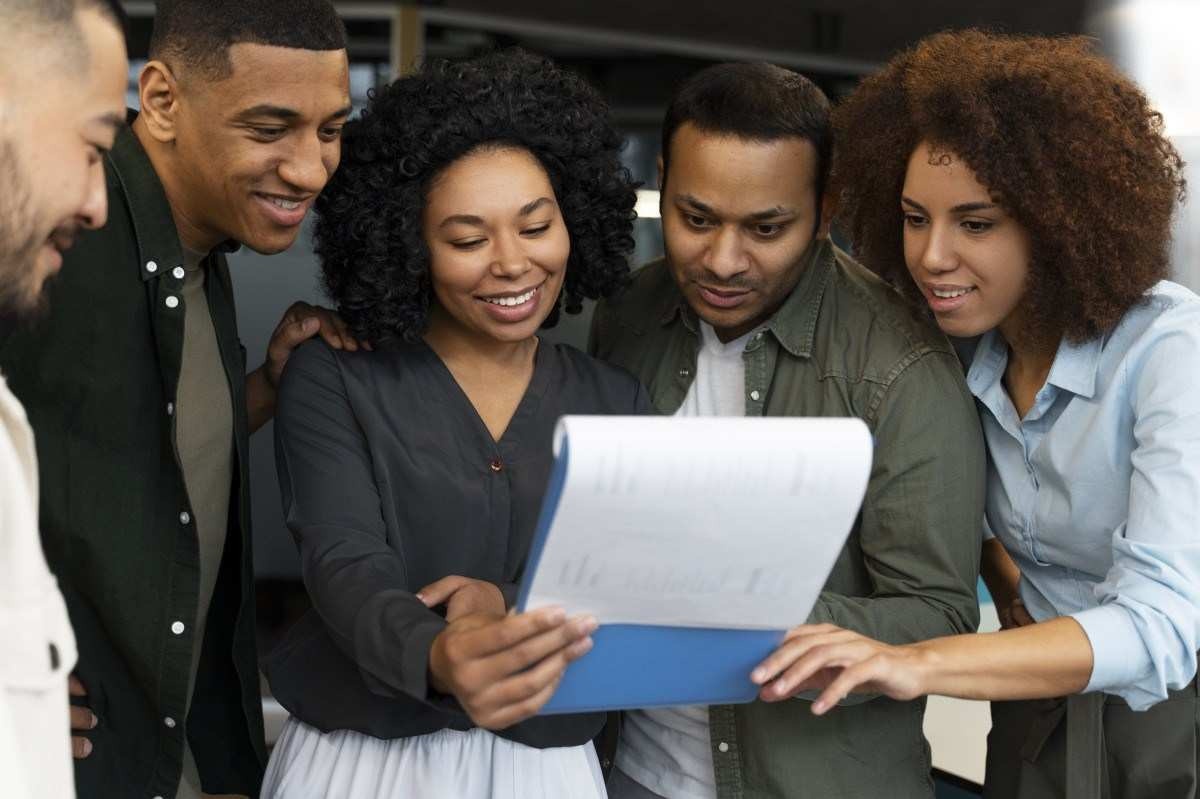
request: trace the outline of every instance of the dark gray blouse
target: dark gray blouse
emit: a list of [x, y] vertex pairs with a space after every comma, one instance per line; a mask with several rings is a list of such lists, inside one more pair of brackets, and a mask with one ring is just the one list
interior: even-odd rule
[[[286, 521], [299, 547], [303, 577], [314, 607], [288, 634], [269, 659], [267, 671], [275, 698], [299, 719], [322, 730], [351, 729], [384, 739], [413, 736], [448, 728], [464, 730], [474, 726], [454, 698], [435, 693], [427, 681], [429, 649], [446, 622], [414, 597], [414, 592], [445, 575], [457, 574], [497, 583], [511, 606], [522, 574], [552, 462], [552, 436], [557, 419], [563, 414], [636, 414], [653, 412], [643, 389], [632, 376], [565, 345], [539, 344], [531, 382], [502, 438], [496, 442], [440, 358], [425, 343], [401, 344], [372, 352], [337, 352], [315, 339], [293, 352], [282, 380], [275, 419], [276, 457]], [[603, 725], [603, 714], [536, 717], [499, 733], [507, 738], [540, 748], [584, 744]]]

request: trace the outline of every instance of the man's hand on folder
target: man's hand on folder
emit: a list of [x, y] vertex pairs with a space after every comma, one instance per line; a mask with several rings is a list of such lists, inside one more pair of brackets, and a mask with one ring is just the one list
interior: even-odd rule
[[474, 612], [451, 619], [448, 607], [448, 625], [434, 640], [430, 652], [429, 668], [433, 689], [455, 696], [471, 719], [483, 729], [504, 729], [534, 715], [552, 696], [568, 664], [587, 653], [592, 647], [591, 633], [598, 627], [596, 618], [588, 616], [569, 619], [561, 608], [544, 608], [526, 613], [509, 615], [493, 612]]

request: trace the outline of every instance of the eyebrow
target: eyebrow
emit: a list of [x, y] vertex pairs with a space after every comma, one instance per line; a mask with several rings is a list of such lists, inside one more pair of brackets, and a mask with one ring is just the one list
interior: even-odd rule
[[[795, 211], [782, 206], [776, 206], [772, 208], [754, 212], [743, 217], [747, 221], [757, 221], [795, 215]], [[714, 216], [719, 216], [710, 206], [689, 194], [676, 195], [675, 201], [677, 205], [686, 205], [698, 211]]]
[[102, 115], [95, 120], [97, 123], [110, 128], [115, 132], [120, 130], [126, 123], [125, 115], [121, 113], [111, 112]]
[[[459, 224], [481, 226], [485, 224], [484, 220], [479, 216], [467, 214], [457, 214], [446, 217], [439, 225], [439, 229], [454, 224]], [[526, 204], [520, 208], [517, 215], [521, 217], [529, 215], [542, 206], [554, 203], [549, 197], [540, 197]]]
[[[969, 202], [953, 206], [950, 210], [953, 213], [968, 213], [978, 211], [994, 209], [998, 207], [995, 203], [987, 202]], [[908, 205], [921, 212], [926, 214], [930, 213], [921, 204], [907, 197], [901, 197], [902, 203]]]
[[[301, 113], [295, 109], [267, 104], [260, 104], [240, 111], [234, 118], [241, 120], [256, 118], [269, 117], [289, 122], [294, 121], [302, 117]], [[347, 105], [330, 115], [329, 119], [335, 119], [347, 117], [352, 113], [352, 106]]]

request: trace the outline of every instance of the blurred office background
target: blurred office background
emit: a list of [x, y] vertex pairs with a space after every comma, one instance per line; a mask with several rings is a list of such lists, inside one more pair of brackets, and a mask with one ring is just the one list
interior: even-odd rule
[[[438, 0], [416, 4], [387, 0], [335, 1], [348, 28], [352, 100], [361, 108], [371, 90], [428, 58], [462, 59], [499, 47], [518, 45], [548, 56], [586, 76], [608, 98], [618, 125], [626, 136], [625, 163], [644, 189], [636, 225], [636, 264], [662, 254], [654, 183], [660, 119], [668, 99], [683, 78], [705, 65], [728, 60], [765, 60], [800, 71], [820, 85], [835, 102], [891, 55], [938, 29], [976, 26], [1016, 33], [1095, 35], [1106, 53], [1140, 82], [1164, 114], [1167, 129], [1186, 159], [1200, 165], [1200, 56], [1195, 39], [1200, 27], [1200, 3], [1195, 0], [1057, 0], [1048, 4], [1031, 0], [908, 0], [744, 0], [734, 3], [711, 0]], [[256, 571], [259, 579], [262, 647], [269, 647], [280, 631], [307, 606], [294, 549], [282, 518], [274, 465], [272, 432], [269, 426], [252, 439]], [[231, 258], [242, 336], [252, 364], [262, 362], [268, 337], [285, 308], [297, 299], [323, 303], [316, 264], [307, 231], [289, 252], [269, 258], [244, 250]], [[940, 798], [974, 796], [982, 777], [984, 736], [990, 723], [984, 704], [931, 701], [927, 731], [933, 744]], [[1174, 267], [1176, 279], [1200, 291], [1200, 201], [1192, 200], [1179, 214]], [[145, 59], [154, 9], [153, 2], [125, 2], [131, 17], [130, 105], [136, 105], [136, 76]], [[578, 317], [568, 317], [550, 336], [584, 346], [590, 309]], [[985, 626], [995, 625], [995, 615], [983, 594]], [[1200, 192], [1200, 169], [1189, 167], [1192, 185]]]

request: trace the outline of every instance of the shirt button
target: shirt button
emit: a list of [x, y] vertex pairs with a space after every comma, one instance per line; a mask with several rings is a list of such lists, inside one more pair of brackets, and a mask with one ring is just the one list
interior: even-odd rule
[[180, 522], [185, 525], [189, 524], [191, 520], [190, 514], [186, 511], [180, 512], [179, 518]]
[[501, 462], [499, 459], [495, 459], [490, 462], [489, 467], [492, 472], [497, 473], [501, 472], [503, 467]]
[[683, 378], [687, 378], [691, 375], [691, 370], [687, 367], [683, 367], [678, 370], [679, 377]]
[[728, 742], [720, 742], [718, 745], [718, 750], [723, 753], [728, 752], [730, 748]]
[[152, 274], [157, 272], [158, 266], [155, 261], [148, 261], [145, 266], [146, 271]]
[[178, 635], [182, 635], [185, 630], [185, 626], [183, 622], [179, 621], [172, 622], [171, 628], [170, 628], [173, 634]]
[[176, 266], [172, 271], [172, 276], [178, 279], [183, 279], [185, 276], [185, 269], [181, 266]]
[[169, 416], [173, 415], [175, 407], [173, 402], [168, 402], [166, 410], [168, 415]]
[[154, 799], [164, 799], [161, 795], [157, 795], [152, 798]]
[[176, 721], [170, 716], [164, 718], [164, 722], [165, 726], [169, 729], [174, 729], [176, 725]]
[[173, 309], [179, 306], [179, 301], [178, 297], [172, 295], [165, 298], [165, 304], [168, 308]]
[[751, 400], [755, 401], [759, 400], [761, 395], [758, 390], [752, 390], [749, 395]]

